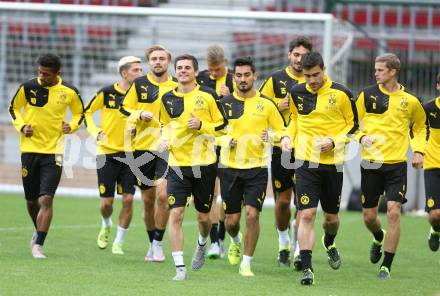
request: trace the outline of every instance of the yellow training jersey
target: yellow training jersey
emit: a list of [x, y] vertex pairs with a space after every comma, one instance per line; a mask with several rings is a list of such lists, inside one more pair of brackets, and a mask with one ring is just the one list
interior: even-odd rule
[[391, 93], [387, 92], [381, 84], [368, 87], [361, 92], [356, 103], [361, 124], [361, 132], [355, 137], [359, 140], [364, 135], [368, 135], [374, 137], [374, 143], [370, 148], [363, 147], [362, 152], [362, 159], [380, 163], [386, 163], [391, 164], [405, 161], [410, 140], [410, 127], [413, 122], [411, 133], [411, 144], [413, 151], [424, 153], [426, 144], [426, 137], [427, 133], [425, 112], [421, 103], [418, 98], [406, 91], [402, 85], [398, 91]]
[[[229, 168], [242, 169], [246, 169], [262, 167], [266, 167], [268, 163], [267, 145], [261, 138], [261, 131], [270, 129], [276, 134], [280, 135], [285, 133], [285, 123], [283, 118], [276, 105], [269, 98], [262, 96], [257, 90], [255, 96], [250, 98], [242, 98], [235, 92], [231, 95], [220, 100], [225, 116], [228, 121], [227, 135], [222, 137], [218, 141], [221, 146], [221, 155], [220, 160], [221, 164]], [[231, 139], [237, 140], [237, 146], [230, 148], [229, 143]]]
[[[291, 100], [290, 105], [291, 113], [291, 117], [286, 134], [291, 138], [295, 153], [295, 159], [324, 164], [342, 164], [345, 157], [345, 146], [349, 141], [351, 137], [358, 129], [358, 120], [356, 108], [353, 96], [347, 88], [340, 84], [334, 82], [327, 76], [325, 76], [325, 83], [316, 93], [305, 83], [295, 85], [291, 91]], [[335, 145], [334, 149], [324, 153], [320, 151], [320, 141], [325, 138], [331, 138]]]
[[[21, 85], [12, 100], [9, 107], [9, 111], [14, 126], [20, 134], [20, 148], [22, 152], [29, 152], [47, 154], [62, 154], [64, 151], [64, 135], [62, 131], [62, 122], [66, 120], [66, 111], [69, 106], [72, 114], [72, 118], [70, 122], [71, 132], [77, 131], [83, 119], [83, 104], [79, 93], [77, 89], [64, 81], [59, 77], [59, 81], [56, 85], [49, 87], [43, 87], [37, 77], [26, 82]], [[31, 125], [34, 134], [30, 137], [26, 137], [21, 131], [25, 125]]]
[[220, 89], [222, 85], [226, 85], [228, 88], [231, 94], [234, 90], [235, 85], [233, 79], [233, 73], [228, 70], [225, 73], [225, 75], [217, 79], [217, 80], [213, 78], [210, 74], [208, 70], [203, 70], [198, 74], [197, 79], [197, 83], [200, 85], [208, 87], [214, 90], [219, 98], [221, 98]]
[[[160, 118], [163, 125], [163, 132], [162, 139], [167, 141], [170, 149], [170, 153], [168, 162], [170, 166], [190, 166], [207, 165], [215, 163], [217, 159], [214, 146], [215, 142], [214, 136], [218, 135], [225, 125], [225, 121], [220, 110], [215, 92], [211, 89], [206, 87], [197, 85], [194, 90], [188, 93], [180, 93], [175, 90], [170, 91], [163, 95], [161, 102], [161, 111]], [[192, 115], [200, 119], [202, 123], [200, 130], [188, 129], [188, 121]]]
[[[304, 77], [300, 77], [296, 76], [290, 71], [289, 67], [284, 68], [286, 69], [279, 70], [269, 75], [262, 84], [259, 89], [260, 93], [268, 97], [274, 101], [277, 106], [289, 93], [293, 86], [300, 83], [304, 83], [305, 81]], [[288, 122], [290, 117], [290, 110], [289, 109], [282, 111], [282, 113], [285, 121]]]
[[[135, 80], [127, 92], [124, 98], [120, 109], [121, 113], [128, 117], [127, 127], [130, 128], [136, 127], [136, 134], [133, 145], [133, 149], [138, 150], [142, 150], [155, 151], [159, 142], [160, 136], [160, 124], [159, 119], [160, 105], [160, 101], [163, 94], [177, 87], [177, 83], [173, 77], [169, 75], [167, 81], [160, 83], [155, 82], [150, 72], [146, 76], [140, 77]], [[139, 119], [141, 111], [150, 111], [153, 115], [153, 119], [148, 122], [144, 122]]]
[[[120, 113], [119, 109], [124, 96], [126, 92], [119, 87], [117, 83], [110, 85], [103, 88], [92, 98], [85, 108], [84, 116], [88, 132], [96, 139], [99, 133], [102, 132], [105, 134], [105, 138], [101, 141], [97, 141], [97, 154], [109, 154], [126, 151], [131, 151], [131, 137], [126, 127], [127, 118]], [[93, 120], [93, 115], [97, 110], [101, 110], [101, 120], [100, 127], [96, 126]]]
[[423, 106], [425, 110], [429, 125], [429, 136], [428, 141], [425, 152], [424, 164], [424, 168], [427, 169], [440, 168], [440, 97], [430, 101]]

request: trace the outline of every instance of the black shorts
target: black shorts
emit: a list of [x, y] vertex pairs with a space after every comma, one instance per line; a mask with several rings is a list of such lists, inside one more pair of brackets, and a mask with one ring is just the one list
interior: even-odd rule
[[169, 151], [166, 151], [162, 152], [155, 152], [157, 155], [158, 156], [156, 164], [155, 173], [155, 178], [156, 180], [161, 179], [166, 179], [167, 177], [169, 167], [168, 165]]
[[54, 197], [57, 188], [61, 179], [63, 159], [63, 155], [34, 153], [22, 153], [21, 157], [22, 167], [22, 177], [25, 196], [26, 200], [36, 200], [43, 195], [48, 195]]
[[[282, 152], [281, 148], [274, 146], [273, 148], [271, 164], [272, 187], [274, 191], [274, 193], [279, 192], [283, 192], [291, 188], [293, 189], [293, 192], [295, 192], [295, 169], [286, 168], [287, 165], [293, 165], [295, 160], [293, 151], [291, 152]], [[289, 163], [284, 164], [285, 161], [288, 161]], [[276, 199], [277, 194], [274, 194]]]
[[216, 164], [212, 164], [207, 166], [183, 167], [170, 167], [168, 174], [167, 181], [168, 204], [170, 209], [175, 208], [188, 206], [192, 195], [194, 198], [194, 204], [198, 212], [209, 213], [211, 208], [214, 191], [216, 175]]
[[134, 159], [135, 158], [137, 163], [141, 164], [138, 172], [133, 172], [136, 178], [137, 182], [137, 186], [142, 190], [146, 190], [156, 186], [155, 180], [161, 178], [166, 178], [168, 167], [167, 160], [168, 162], [168, 152], [161, 153], [148, 151], [137, 150], [133, 152]]
[[406, 196], [407, 184], [407, 163], [403, 162], [394, 164], [383, 164], [371, 163], [368, 161], [363, 160], [361, 164], [361, 188], [362, 192], [361, 201], [363, 208], [374, 208], [378, 206], [381, 197], [384, 196], [386, 201], [395, 201], [403, 204], [407, 202]]
[[135, 182], [136, 180], [129, 166], [125, 163], [118, 160], [117, 158], [126, 158], [125, 152], [97, 155], [97, 169], [98, 183], [99, 193], [101, 197], [114, 197], [115, 193], [115, 185], [116, 183], [117, 193], [120, 194], [126, 193], [133, 194], [135, 193]]
[[312, 208], [316, 208], [321, 201], [321, 206], [324, 212], [332, 214], [335, 214], [339, 212], [343, 179], [342, 167], [334, 165], [318, 164], [309, 163], [308, 161], [304, 161], [301, 166], [296, 169], [296, 196], [298, 208], [300, 210]]
[[425, 209], [428, 213], [432, 210], [436, 210], [440, 209], [440, 169], [431, 169], [429, 170], [425, 170], [424, 173], [426, 203]]
[[240, 213], [243, 205], [248, 205], [256, 208], [261, 211], [265, 199], [268, 179], [268, 172], [267, 168], [238, 169], [228, 168], [221, 168], [220, 183], [221, 196], [223, 200], [223, 208], [226, 214]]

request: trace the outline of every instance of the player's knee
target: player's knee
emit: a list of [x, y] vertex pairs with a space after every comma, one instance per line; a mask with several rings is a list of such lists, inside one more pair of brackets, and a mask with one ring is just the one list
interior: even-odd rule
[[335, 225], [339, 224], [339, 219], [338, 215], [335, 215], [331, 214], [333, 215], [326, 214], [324, 217], [324, 223], [328, 225]]
[[173, 208], [170, 212], [170, 222], [173, 224], [181, 225], [183, 222], [184, 214], [183, 209], [185, 208]]
[[122, 197], [122, 203], [123, 207], [132, 207], [134, 198], [132, 194], [123, 194]]
[[232, 214], [227, 214], [225, 217], [225, 226], [227, 229], [231, 229], [237, 227], [239, 224], [240, 219], [240, 215]]
[[198, 222], [204, 224], [209, 223], [210, 219], [209, 218], [209, 213], [200, 213], [199, 211], [197, 218]]
[[101, 201], [100, 206], [102, 210], [111, 210], [113, 205], [113, 198], [102, 198]]
[[431, 210], [429, 213], [429, 220], [430, 224], [439, 224], [440, 222], [440, 209], [438, 210]]
[[290, 210], [290, 199], [287, 197], [281, 194], [278, 196], [277, 203], [278, 205], [282, 211]]
[[316, 213], [317, 212], [310, 210], [312, 209], [309, 209], [301, 211], [301, 222], [304, 223], [313, 223]]
[[47, 209], [52, 208], [53, 199], [52, 196], [46, 195], [44, 195], [40, 197], [39, 201], [40, 205], [43, 210]]
[[246, 211], [246, 221], [249, 222], [258, 222], [259, 218], [259, 213], [258, 209], [252, 207], [248, 207]]
[[388, 220], [391, 222], [397, 222], [400, 220], [401, 212], [401, 208], [400, 204], [397, 204], [397, 203], [390, 206], [388, 206], [387, 213]]

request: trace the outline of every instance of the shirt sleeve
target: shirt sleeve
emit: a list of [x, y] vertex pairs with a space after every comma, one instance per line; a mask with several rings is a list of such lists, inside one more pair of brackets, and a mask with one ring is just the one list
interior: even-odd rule
[[9, 112], [12, 119], [12, 121], [13, 125], [18, 132], [21, 132], [21, 130], [26, 123], [25, 123], [21, 113], [21, 109], [27, 105], [27, 101], [25, 97], [24, 87], [22, 86], [21, 86], [11, 101], [9, 108]]
[[221, 104], [212, 97], [212, 98], [209, 99], [209, 105], [211, 117], [211, 121], [210, 122], [204, 121], [201, 123], [200, 132], [204, 134], [210, 134], [216, 136], [220, 136], [223, 130], [227, 123], [227, 122], [223, 115], [225, 113], [219, 110], [223, 110]]
[[355, 134], [354, 139], [359, 142], [360, 141], [362, 137], [366, 135], [363, 130], [363, 125], [362, 121], [366, 112], [364, 94], [364, 92], [361, 92], [358, 97], [356, 103], [356, 107], [358, 114], [358, 119], [360, 124], [360, 128], [358, 130]]
[[359, 128], [359, 124], [358, 115], [354, 98], [350, 97], [346, 94], [344, 94], [344, 99], [341, 106], [341, 111], [346, 123], [346, 127], [337, 135], [333, 139], [335, 145], [338, 143], [348, 144], [353, 137], [358, 133]]
[[124, 116], [128, 117], [127, 124], [128, 128], [134, 128], [136, 125], [139, 119], [142, 110], [138, 110], [137, 105], [138, 100], [138, 96], [136, 88], [136, 82], [134, 82], [130, 87], [123, 99], [123, 100], [121, 104], [120, 111]]
[[263, 83], [260, 87], [259, 92], [264, 95], [272, 99], [276, 96], [275, 95], [273, 84], [273, 80], [271, 76], [269, 76]]
[[411, 136], [410, 141], [411, 147], [414, 152], [418, 152], [424, 154], [427, 143], [427, 135], [428, 125], [425, 112], [421, 103], [417, 101], [412, 111], [413, 124], [411, 128]]
[[96, 139], [98, 135], [102, 130], [102, 129], [96, 126], [93, 120], [93, 114], [98, 110], [102, 108], [104, 104], [104, 97], [103, 92], [100, 92], [94, 96], [85, 107], [85, 111], [84, 113], [86, 126], [89, 133], [91, 135]]
[[80, 94], [75, 92], [70, 104], [70, 109], [72, 114], [72, 118], [69, 124], [71, 128], [71, 133], [75, 132], [80, 126], [83, 120], [84, 120], [84, 116], [83, 111], [84, 113], [84, 108], [82, 100]]
[[292, 147], [293, 147], [295, 138], [297, 134], [297, 125], [298, 115], [298, 111], [295, 105], [291, 96], [289, 96], [290, 98], [290, 102], [289, 106], [290, 110], [290, 117], [284, 136], [286, 136], [290, 138]]

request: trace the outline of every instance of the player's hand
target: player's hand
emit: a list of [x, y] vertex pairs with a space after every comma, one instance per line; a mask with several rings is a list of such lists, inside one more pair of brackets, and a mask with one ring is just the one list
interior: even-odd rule
[[160, 152], [161, 153], [169, 150], [169, 146], [168, 141], [164, 140], [160, 141], [158, 148], [158, 152]]
[[229, 143], [229, 147], [231, 148], [234, 148], [237, 144], [237, 140], [232, 138], [231, 139]]
[[419, 153], [420, 152], [415, 152], [413, 158], [412, 162], [412, 166], [417, 169], [419, 169], [423, 168], [423, 164], [424, 158], [423, 154]]
[[372, 146], [372, 145], [375, 141], [373, 137], [371, 136], [365, 135], [367, 136], [362, 136], [362, 137], [360, 141], [361, 145], [364, 147], [368, 148]]
[[68, 134], [72, 131], [71, 130], [70, 124], [63, 121], [62, 124], [62, 130], [64, 134]]
[[318, 144], [320, 148], [321, 152], [325, 153], [332, 150], [335, 146], [335, 145], [332, 139], [328, 138], [324, 138], [319, 140]]
[[267, 130], [262, 130], [261, 135], [260, 133], [260, 138], [261, 138], [263, 142], [268, 142], [268, 137], [269, 139], [268, 132]]
[[106, 136], [104, 132], [102, 131], [98, 133], [97, 140], [101, 142], [104, 142]]
[[285, 97], [282, 101], [278, 103], [278, 107], [279, 111], [284, 111], [288, 109], [289, 109], [289, 97], [287, 97], [289, 96]]
[[188, 125], [187, 125], [189, 129], [193, 129], [198, 130], [201, 128], [201, 121], [192, 113], [191, 112], [191, 116], [189, 120], [188, 121]]
[[286, 152], [290, 152], [292, 150], [291, 141], [289, 137], [283, 137], [280, 144], [282, 151]]
[[151, 112], [147, 111], [142, 111], [140, 115], [140, 119], [145, 122], [148, 122], [152, 120], [153, 118], [153, 114]]
[[21, 131], [22, 131], [26, 138], [27, 137], [32, 137], [33, 135], [33, 130], [31, 126], [32, 125], [24, 125]]
[[136, 135], [136, 128], [131, 128], [129, 131], [131, 137], [135, 137]]
[[223, 96], [228, 96], [230, 93], [229, 88], [225, 85], [223, 85], [225, 84], [221, 85], [220, 90], [220, 95]]

